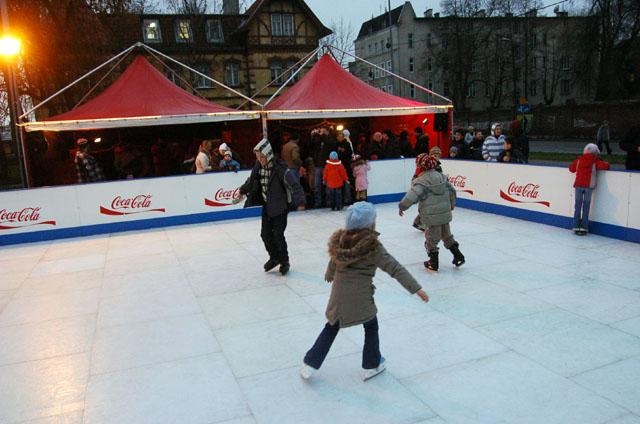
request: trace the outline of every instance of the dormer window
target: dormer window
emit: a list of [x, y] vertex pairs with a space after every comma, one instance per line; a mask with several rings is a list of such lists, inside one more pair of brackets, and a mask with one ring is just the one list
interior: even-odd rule
[[224, 41], [224, 36], [223, 31], [222, 24], [220, 20], [206, 20], [206, 37], [208, 42], [213, 43], [218, 43]]
[[294, 24], [294, 18], [293, 14], [289, 14], [273, 13], [271, 16], [271, 31], [273, 36], [294, 36], [295, 31]]
[[176, 34], [176, 41], [180, 43], [187, 43], [193, 41], [193, 36], [190, 21], [188, 20], [176, 20], [176, 26], [175, 30]]
[[145, 42], [157, 43], [162, 41], [161, 33], [160, 29], [159, 20], [143, 20], [143, 37]]

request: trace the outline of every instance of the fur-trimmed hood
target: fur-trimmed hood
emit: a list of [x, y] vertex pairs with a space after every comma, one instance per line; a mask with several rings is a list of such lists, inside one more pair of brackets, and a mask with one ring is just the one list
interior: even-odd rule
[[347, 230], [342, 229], [335, 232], [331, 237], [328, 244], [329, 251], [329, 255], [336, 264], [347, 265], [351, 264], [367, 257], [373, 254], [381, 244], [378, 240], [378, 233], [370, 229]]

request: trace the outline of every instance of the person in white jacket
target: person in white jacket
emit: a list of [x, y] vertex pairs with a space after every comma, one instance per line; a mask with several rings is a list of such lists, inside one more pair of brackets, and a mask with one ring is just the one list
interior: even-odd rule
[[194, 172], [197, 174], [201, 174], [212, 171], [211, 160], [212, 145], [213, 145], [211, 140], [204, 140], [201, 144], [198, 155], [197, 156], [195, 162], [196, 171]]

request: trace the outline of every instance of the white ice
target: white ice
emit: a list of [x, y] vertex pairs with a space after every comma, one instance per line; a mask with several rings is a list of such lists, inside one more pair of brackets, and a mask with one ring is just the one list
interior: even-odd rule
[[577, 237], [567, 230], [456, 208], [452, 228], [468, 261], [460, 270], [452, 267], [450, 253], [441, 249], [441, 270], [437, 275], [424, 272], [423, 236], [411, 227], [413, 215], [398, 218], [395, 205], [378, 205], [378, 225], [384, 245], [416, 276], [432, 298], [426, 306], [383, 273], [376, 276], [382, 353], [387, 358], [388, 371], [365, 383], [360, 380], [362, 328], [342, 330], [323, 368], [307, 383], [298, 374], [302, 358], [324, 324], [324, 313], [330, 286], [321, 280], [327, 260], [326, 239], [344, 221], [344, 214], [325, 210], [291, 214], [287, 233], [293, 269], [287, 277], [261, 271], [266, 257], [259, 235], [259, 218], [126, 233], [0, 248], [0, 423], [83, 424], [215, 424], [395, 423], [418, 424], [510, 423], [557, 424], [640, 423], [640, 245], [592, 235]]

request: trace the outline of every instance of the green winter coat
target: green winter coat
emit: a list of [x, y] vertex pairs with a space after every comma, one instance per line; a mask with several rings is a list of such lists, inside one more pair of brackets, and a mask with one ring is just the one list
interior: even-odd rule
[[419, 202], [419, 213], [422, 224], [426, 226], [430, 226], [443, 225], [451, 222], [452, 218], [451, 212], [455, 205], [456, 198], [456, 194], [455, 190], [447, 180], [446, 176], [435, 170], [430, 170], [424, 172], [413, 181], [411, 189], [400, 202], [399, 207], [402, 211], [406, 211], [414, 204]]
[[373, 284], [373, 278], [378, 267], [397, 280], [412, 294], [416, 293], [421, 287], [411, 274], [392, 256], [387, 252], [378, 239], [378, 235], [375, 231], [368, 229], [347, 231], [343, 229], [336, 232], [331, 236], [329, 243], [329, 250], [330, 260], [325, 275], [325, 280], [333, 283], [330, 297], [326, 311], [326, 318], [332, 326], [338, 321], [342, 328], [364, 323], [374, 318], [378, 314], [374, 299], [375, 286]]

